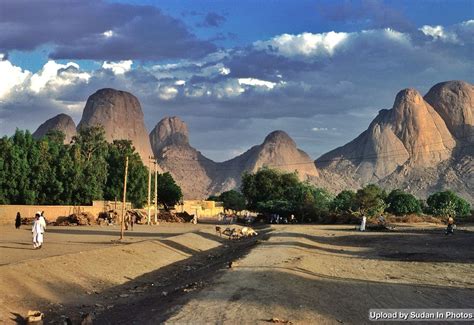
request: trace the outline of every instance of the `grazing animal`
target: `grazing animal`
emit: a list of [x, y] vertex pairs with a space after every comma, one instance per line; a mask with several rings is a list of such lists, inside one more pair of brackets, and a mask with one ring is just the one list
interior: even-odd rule
[[218, 232], [221, 238], [222, 236], [222, 230], [220, 226], [216, 226], [215, 228], [217, 234]]
[[234, 239], [238, 239], [242, 237], [243, 236], [242, 229], [238, 228], [233, 228], [232, 231], [232, 236], [230, 236]]
[[259, 235], [258, 234], [255, 230], [250, 227], [243, 227], [241, 230], [241, 231], [243, 235], [243, 236], [248, 237]]
[[233, 229], [227, 228], [222, 232], [222, 233], [227, 236], [229, 236], [229, 238], [230, 240], [233, 232]]

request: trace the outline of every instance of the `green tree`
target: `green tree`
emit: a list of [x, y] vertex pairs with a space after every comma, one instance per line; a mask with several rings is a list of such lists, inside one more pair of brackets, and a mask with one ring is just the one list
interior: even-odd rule
[[421, 213], [421, 208], [420, 201], [414, 196], [399, 189], [395, 189], [390, 192], [385, 201], [387, 205], [387, 211], [399, 216], [414, 213]]
[[434, 215], [446, 217], [462, 217], [470, 215], [470, 204], [465, 200], [452, 191], [448, 190], [444, 191], [437, 192], [429, 196], [427, 200], [428, 207], [430, 212]]
[[107, 157], [108, 173], [106, 185], [104, 191], [104, 199], [111, 200], [120, 199], [123, 194], [123, 186], [125, 167], [125, 157], [129, 158], [127, 182], [127, 200], [131, 202], [135, 208], [141, 208], [147, 200], [147, 193], [148, 171], [142, 162], [140, 157], [133, 146], [131, 140], [114, 140], [113, 143], [108, 145], [108, 153]]
[[331, 204], [331, 210], [335, 213], [351, 213], [356, 210], [357, 207], [356, 202], [356, 193], [353, 191], [347, 190], [343, 190], [334, 198]]
[[70, 197], [73, 204], [91, 204], [93, 200], [99, 200], [103, 199], [104, 189], [107, 179], [107, 161], [106, 161], [108, 145], [105, 139], [105, 132], [102, 126], [92, 126], [94, 127], [81, 128], [76, 136], [73, 137], [73, 142], [70, 149], [70, 153], [73, 158], [73, 164], [71, 170], [72, 181], [74, 181], [73, 187], [71, 188], [72, 192]]
[[365, 215], [370, 217], [384, 212], [386, 205], [384, 201], [386, 197], [385, 191], [378, 186], [374, 184], [370, 184], [357, 191], [356, 196], [356, 205], [361, 215]]
[[223, 202], [224, 208], [226, 210], [230, 209], [235, 211], [239, 211], [244, 210], [246, 206], [246, 202], [245, 198], [241, 193], [234, 190], [230, 190], [230, 191], [223, 192], [219, 197], [219, 201]]
[[183, 196], [181, 189], [175, 182], [173, 178], [169, 172], [158, 175], [158, 201], [164, 206], [166, 210], [168, 210], [175, 205], [180, 202]]

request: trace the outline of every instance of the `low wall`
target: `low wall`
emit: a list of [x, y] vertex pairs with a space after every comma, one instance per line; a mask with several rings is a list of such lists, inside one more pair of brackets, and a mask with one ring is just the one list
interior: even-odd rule
[[208, 201], [202, 200], [184, 200], [182, 204], [175, 205], [175, 211], [180, 212], [186, 212], [191, 215], [197, 214], [198, 217], [214, 217], [224, 212], [224, 210], [221, 202]]
[[[50, 222], [54, 221], [61, 216], [67, 216], [73, 213], [88, 212], [96, 216], [101, 212], [111, 209], [116, 209], [120, 211], [122, 205], [120, 202], [102, 201], [94, 201], [92, 205], [88, 206], [78, 206], [64, 205], [60, 206], [50, 205], [0, 205], [0, 224], [14, 224], [17, 212], [20, 212], [22, 218], [27, 217], [33, 217], [37, 211], [44, 211], [45, 218]], [[128, 207], [130, 207], [128, 203]]]

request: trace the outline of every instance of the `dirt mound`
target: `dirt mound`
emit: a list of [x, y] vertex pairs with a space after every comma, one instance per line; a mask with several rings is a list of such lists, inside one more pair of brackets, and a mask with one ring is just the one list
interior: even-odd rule
[[66, 216], [59, 216], [53, 224], [56, 226], [72, 226], [76, 225], [81, 226], [92, 225], [96, 223], [96, 219], [97, 219], [94, 215], [88, 212], [83, 212], [79, 213], [74, 213], [66, 217]]

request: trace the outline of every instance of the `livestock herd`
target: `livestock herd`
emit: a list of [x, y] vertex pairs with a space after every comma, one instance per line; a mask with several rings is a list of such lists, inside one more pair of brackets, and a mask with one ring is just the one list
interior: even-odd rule
[[231, 228], [227, 228], [223, 229], [222, 227], [218, 226], [217, 225], [215, 229], [218, 234], [222, 237], [222, 235], [228, 236], [229, 239], [237, 239], [255, 236], [259, 234], [252, 228], [250, 227], [246, 227], [238, 228], [240, 227]]

